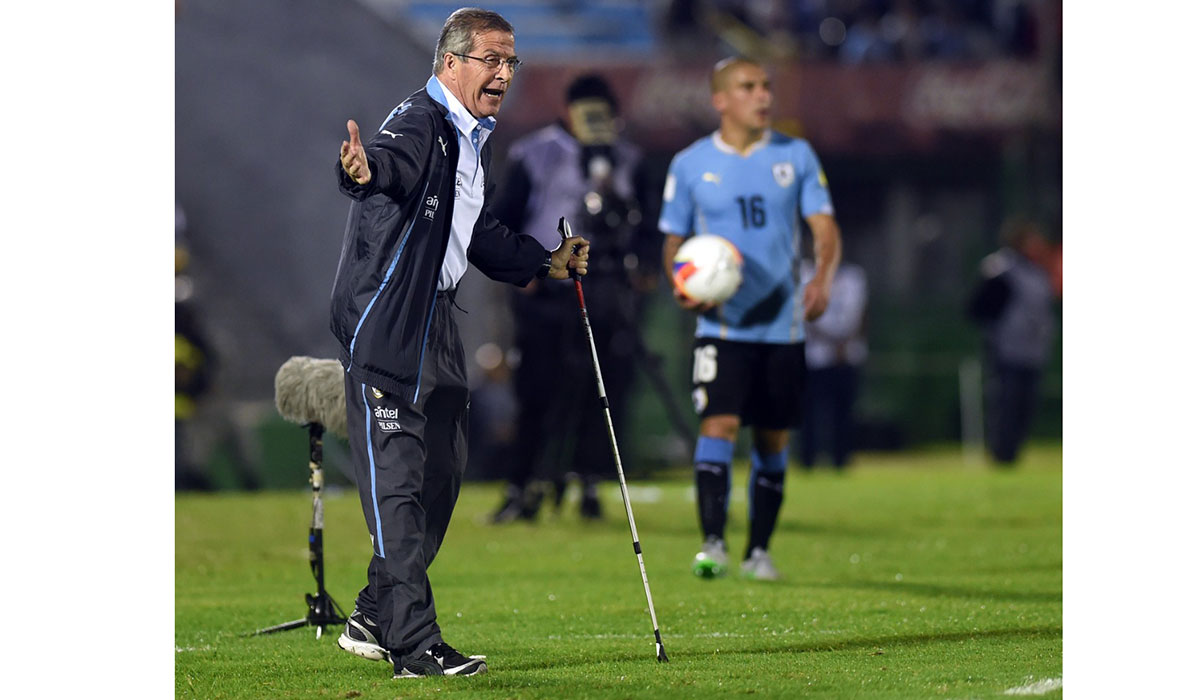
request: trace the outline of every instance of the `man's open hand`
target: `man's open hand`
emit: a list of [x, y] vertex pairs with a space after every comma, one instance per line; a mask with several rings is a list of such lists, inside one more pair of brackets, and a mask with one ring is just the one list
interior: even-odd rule
[[358, 126], [354, 120], [348, 120], [347, 127], [350, 138], [350, 142], [344, 141], [341, 146], [340, 157], [342, 166], [347, 175], [359, 185], [364, 185], [370, 182], [372, 175], [360, 137]]

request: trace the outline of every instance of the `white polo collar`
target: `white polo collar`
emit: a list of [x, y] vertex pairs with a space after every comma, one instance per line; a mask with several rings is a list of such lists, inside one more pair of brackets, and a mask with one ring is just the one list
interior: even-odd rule
[[713, 141], [716, 148], [723, 152], [744, 157], [750, 155], [760, 148], [764, 147], [769, 142], [771, 134], [771, 129], [766, 129], [761, 139], [751, 144], [744, 154], [740, 152], [722, 139], [719, 130], [713, 133]]

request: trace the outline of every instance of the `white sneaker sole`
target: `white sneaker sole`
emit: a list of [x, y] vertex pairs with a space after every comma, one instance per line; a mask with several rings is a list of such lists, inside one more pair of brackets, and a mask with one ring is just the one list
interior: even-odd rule
[[[486, 663], [481, 662], [477, 665], [473, 664], [465, 664], [457, 668], [443, 670], [443, 675], [452, 676], [467, 676], [478, 675], [487, 673], [487, 668]], [[411, 672], [404, 668], [401, 673], [393, 675], [393, 679], [417, 678], [426, 677], [422, 675]], [[472, 655], [472, 660], [480, 660]]]
[[453, 669], [444, 669], [444, 675], [458, 675], [467, 676], [487, 673], [487, 668], [486, 663], [472, 657], [472, 662]]
[[366, 659], [377, 661], [382, 660], [389, 657], [387, 650], [377, 645], [355, 640], [343, 633], [338, 638], [337, 643], [340, 648], [346, 651]]

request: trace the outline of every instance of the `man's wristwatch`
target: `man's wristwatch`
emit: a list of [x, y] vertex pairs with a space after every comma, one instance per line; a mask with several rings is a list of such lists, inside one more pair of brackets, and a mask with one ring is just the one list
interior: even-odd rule
[[543, 263], [536, 275], [537, 279], [545, 279], [548, 275], [551, 269], [551, 254], [548, 250], [545, 254], [545, 258]]

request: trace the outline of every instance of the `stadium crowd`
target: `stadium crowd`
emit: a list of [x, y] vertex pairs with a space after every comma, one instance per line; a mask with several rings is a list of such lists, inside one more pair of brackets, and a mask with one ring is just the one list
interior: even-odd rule
[[840, 61], [848, 64], [942, 60], [980, 60], [1007, 57], [1022, 59], [1036, 57], [1041, 47], [1039, 12], [1043, 3], [1030, 0], [668, 0], [659, 16], [660, 31], [669, 44], [681, 47], [707, 43], [740, 42], [760, 46], [760, 50], [778, 57]]

